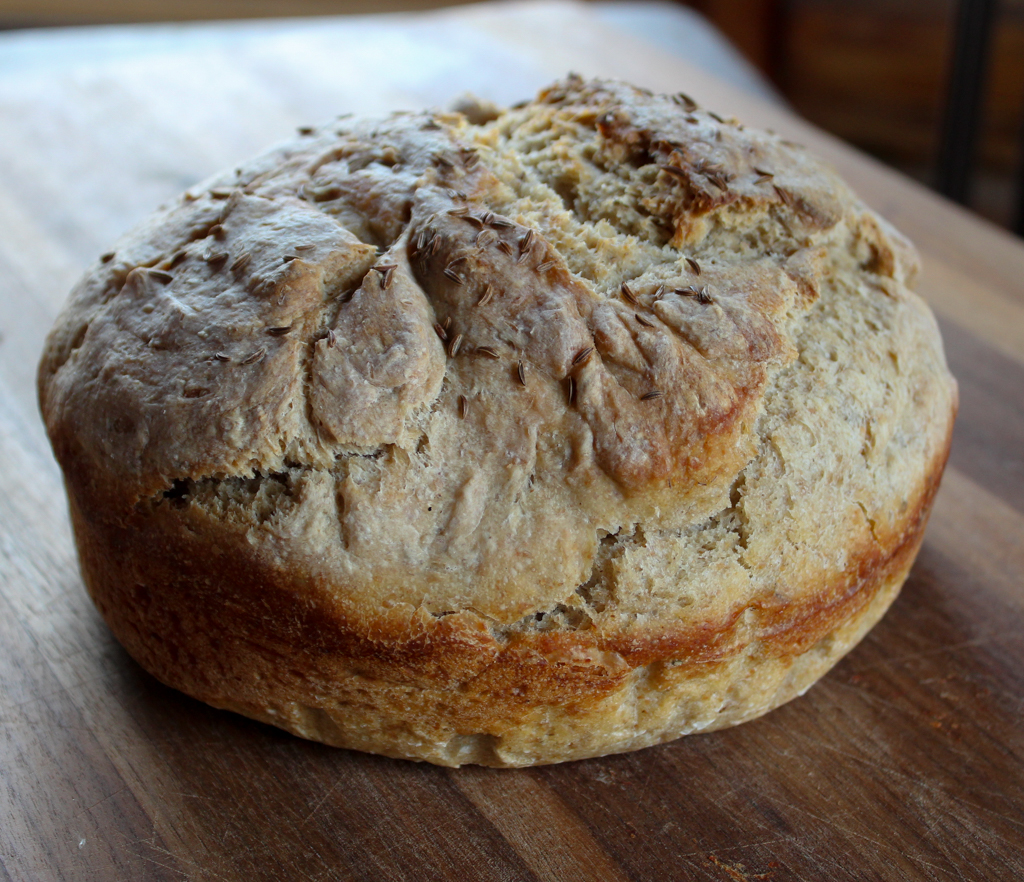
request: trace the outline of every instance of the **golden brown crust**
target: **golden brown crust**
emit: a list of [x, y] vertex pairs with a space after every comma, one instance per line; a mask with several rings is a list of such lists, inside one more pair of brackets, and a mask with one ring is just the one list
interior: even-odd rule
[[331, 743], [447, 764], [528, 765], [623, 750], [753, 717], [808, 687], [885, 611], [913, 561], [947, 452], [956, 398], [931, 313], [907, 288], [917, 270], [912, 248], [800, 149], [673, 100], [619, 84], [568, 79], [522, 109], [478, 117], [422, 114], [326, 127], [188, 195], [135, 233], [82, 280], [50, 338], [40, 371], [41, 408], [67, 483], [84, 578], [97, 604], [127, 649], [159, 678], [199, 698]]
[[[931, 483], [894, 548], [872, 550], [856, 562], [856, 571], [802, 605], [757, 610], [756, 628], [741, 621], [752, 608], [734, 610], [726, 622], [709, 622], [697, 629], [651, 635], [644, 642], [603, 639], [592, 631], [505, 635], [500, 643], [484, 621], [469, 611], [442, 617], [420, 615], [403, 622], [381, 620], [373, 628], [354, 627], [335, 611], [301, 602], [308, 590], [301, 580], [279, 571], [267, 572], [251, 549], [209, 546], [209, 533], [197, 535], [174, 519], [139, 517], [125, 528], [104, 531], [96, 519], [83, 519], [71, 501], [87, 586], [121, 642], [150, 671], [166, 683], [217, 706], [230, 708], [336, 745], [419, 757], [446, 764], [468, 761], [494, 765], [518, 765], [574, 759], [663, 741], [656, 729], [623, 734], [608, 726], [607, 698], [641, 703], [644, 688], [663, 702], [714, 672], [723, 683], [705, 699], [708, 706], [689, 711], [707, 731], [761, 714], [782, 701], [762, 692], [740, 717], [720, 693], [743, 686], [734, 662], [755, 656], [762, 667], [777, 666], [771, 681], [777, 691], [780, 675], [810, 661], [812, 675], [790, 679], [787, 698], [801, 692], [852, 646], [894, 598], [919, 548], [937, 482]], [[519, 754], [502, 746], [503, 737], [529, 726], [538, 708], [562, 718], [557, 737], [548, 737], [540, 754]], [[399, 730], [375, 743], [350, 718], [356, 697], [367, 703], [362, 712]], [[414, 718], [421, 738], [429, 733], [429, 747], [415, 755], [400, 724]], [[305, 714], [286, 716], [294, 706], [323, 713], [319, 730], [304, 730]], [[210, 583], [209, 572], [229, 567], [233, 577]], [[155, 602], [147, 585], [163, 585], [164, 599]], [[126, 550], [119, 557], [91, 552], [114, 547]]]

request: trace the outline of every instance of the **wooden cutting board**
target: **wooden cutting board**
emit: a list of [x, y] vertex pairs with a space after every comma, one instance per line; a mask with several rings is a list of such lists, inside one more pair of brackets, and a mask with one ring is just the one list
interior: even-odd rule
[[[584, 5], [561, 2], [471, 7], [428, 16], [330, 22], [4, 35], [0, 44], [0, 786], [0, 882], [11, 880], [684, 880], [1015, 880], [1024, 873], [1024, 245], [773, 107], [757, 103], [686, 64], [607, 30]], [[776, 129], [826, 155], [870, 203], [917, 240], [926, 260], [921, 290], [939, 316], [962, 401], [952, 456], [921, 555], [898, 602], [866, 640], [804, 697], [752, 724], [627, 755], [523, 771], [448, 770], [325, 748], [200, 704], [158, 685], [119, 649], [86, 598], [76, 567], [60, 480], [37, 417], [32, 380], [43, 336], [77, 274], [122, 232], [193, 181], [289, 135], [294, 126], [338, 114], [442, 104], [467, 89], [500, 102], [515, 101], [568, 70], [621, 77], [660, 91], [688, 91], [713, 110]]]

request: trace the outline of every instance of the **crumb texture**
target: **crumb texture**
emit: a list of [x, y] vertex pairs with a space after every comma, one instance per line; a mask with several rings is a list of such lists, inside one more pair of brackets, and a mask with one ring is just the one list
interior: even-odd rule
[[[518, 765], [624, 750], [753, 717], [808, 687], [885, 611], [912, 561], [947, 452], [956, 395], [931, 313], [910, 289], [919, 269], [913, 247], [800, 147], [699, 108], [686, 96], [656, 96], [624, 84], [568, 78], [525, 105], [505, 111], [466, 100], [460, 113], [400, 113], [378, 121], [339, 119], [195, 188], [126, 238], [79, 283], [49, 338], [40, 371], [41, 408], [67, 478], [86, 582], [120, 638], [157, 675], [202, 698], [327, 742], [450, 764]], [[274, 669], [275, 662], [298, 654], [306, 676]], [[213, 591], [210, 575], [226, 570], [238, 584]], [[130, 549], [117, 563], [103, 558], [114, 545]]]

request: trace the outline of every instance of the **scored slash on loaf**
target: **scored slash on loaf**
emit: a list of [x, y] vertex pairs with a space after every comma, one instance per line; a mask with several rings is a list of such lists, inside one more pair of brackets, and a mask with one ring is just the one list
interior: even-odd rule
[[106, 253], [77, 285], [49, 337], [38, 375], [42, 411], [66, 485], [85, 585], [120, 642], [157, 678], [202, 700], [330, 744], [444, 764], [532, 765], [625, 751], [749, 720], [803, 692], [861, 638], [893, 601], [915, 557], [948, 451], [956, 400], [933, 316], [910, 288], [919, 269], [913, 247], [800, 147], [703, 110], [687, 95], [658, 96], [622, 83], [568, 78], [512, 110], [467, 105], [464, 113], [411, 112], [300, 129], [299, 138], [189, 191]]

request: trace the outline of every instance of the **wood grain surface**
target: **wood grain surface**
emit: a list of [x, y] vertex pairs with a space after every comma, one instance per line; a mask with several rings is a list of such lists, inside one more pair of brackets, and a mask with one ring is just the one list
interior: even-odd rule
[[[756, 103], [679, 60], [610, 32], [577, 3], [470, 6], [438, 14], [329, 22], [3, 35], [0, 44], [0, 882], [15, 880], [706, 880], [1017, 880], [1024, 875], [1024, 245], [812, 129], [780, 108]], [[468, 89], [503, 103], [526, 96], [568, 70], [621, 77], [663, 92], [686, 90], [712, 109], [776, 129], [824, 154], [868, 200], [917, 241], [926, 264], [920, 289], [938, 313], [963, 400], [951, 461], [918, 562], [896, 605], [863, 643], [806, 695], [752, 724], [627, 755], [528, 770], [442, 769], [327, 748], [202, 705], [157, 684], [120, 650], [86, 597], [77, 569], [61, 484], [37, 415], [33, 384], [42, 338], [76, 276], [121, 233], [193, 181], [288, 136], [294, 126], [338, 114], [442, 104]]]

